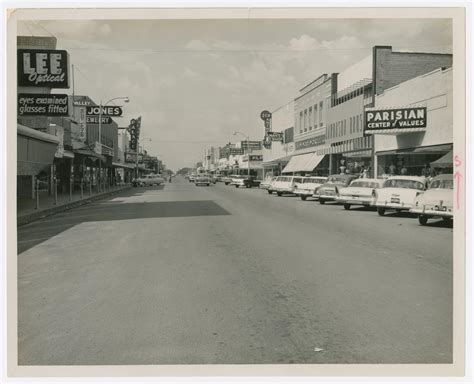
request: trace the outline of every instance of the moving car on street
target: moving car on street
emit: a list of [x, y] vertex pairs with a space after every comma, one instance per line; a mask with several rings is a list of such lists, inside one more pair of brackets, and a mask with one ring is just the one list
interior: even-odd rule
[[410, 213], [418, 214], [418, 220], [421, 225], [426, 225], [429, 218], [442, 218], [445, 222], [449, 222], [453, 217], [453, 174], [443, 174], [437, 176], [432, 179], [427, 190], [422, 194], [416, 197], [414, 207], [410, 209]]
[[194, 181], [195, 185], [205, 185], [209, 186], [212, 182], [210, 175], [201, 173], [195, 176]]
[[339, 194], [336, 198], [336, 200], [344, 205], [344, 209], [349, 210], [351, 205], [355, 205], [372, 206], [375, 204], [375, 194], [377, 189], [382, 187], [384, 180], [378, 179], [373, 179], [358, 179], [354, 180], [350, 183], [348, 187], [342, 188], [339, 189]]
[[248, 177], [247, 176], [241, 175], [234, 175], [230, 184], [230, 185], [234, 185], [237, 189], [238, 188], [241, 186], [245, 186], [244, 180]]
[[416, 198], [424, 192], [426, 188], [426, 178], [417, 176], [394, 176], [388, 178], [384, 183], [382, 188], [376, 190], [375, 195], [376, 199], [375, 204], [377, 211], [380, 216], [384, 216], [386, 209], [393, 209], [400, 213], [403, 210], [407, 211], [414, 207]]
[[261, 183], [261, 181], [256, 179], [255, 178], [251, 176], [252, 177], [244, 179], [244, 184], [246, 188], [259, 187]]
[[345, 174], [333, 174], [335, 175], [330, 175], [325, 183], [315, 190], [313, 197], [319, 200], [320, 204], [325, 204], [326, 201], [336, 201], [336, 198], [339, 193], [339, 189], [347, 187], [352, 181], [359, 177], [355, 175]]
[[284, 194], [294, 194], [295, 183], [302, 183], [304, 177], [300, 176], [278, 176], [277, 178], [268, 190], [269, 194], [276, 192], [278, 196], [282, 196]]
[[229, 185], [232, 181], [234, 177], [239, 176], [237, 175], [227, 175], [229, 176], [225, 176], [222, 178], [222, 182], [223, 181], [225, 185]]
[[309, 177], [305, 177], [301, 183], [297, 183], [293, 192], [302, 199], [300, 200], [305, 200], [309, 197], [312, 197], [316, 189], [325, 183], [328, 177], [318, 177], [313, 176]]
[[154, 174], [150, 174], [139, 178], [134, 182], [134, 186], [151, 186], [155, 185], [159, 186], [159, 185], [164, 183], [165, 179], [160, 175]]

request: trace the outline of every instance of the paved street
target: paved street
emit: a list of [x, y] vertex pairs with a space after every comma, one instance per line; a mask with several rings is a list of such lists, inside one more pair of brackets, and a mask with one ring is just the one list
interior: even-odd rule
[[18, 267], [19, 365], [201, 364], [304, 363], [449, 363], [452, 353], [452, 229], [436, 223], [423, 227], [406, 214], [389, 214], [380, 218], [375, 211], [354, 208], [347, 212], [341, 206], [272, 195], [257, 189], [239, 189], [221, 184], [199, 188], [180, 177], [163, 187], [131, 189], [114, 197], [43, 219], [18, 229], [19, 245]]

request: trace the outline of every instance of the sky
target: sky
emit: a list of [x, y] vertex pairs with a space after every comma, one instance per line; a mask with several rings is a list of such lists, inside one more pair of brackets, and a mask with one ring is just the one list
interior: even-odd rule
[[236, 131], [250, 135], [251, 140], [262, 140], [264, 130], [260, 112], [265, 109], [272, 111], [294, 99], [301, 88], [324, 73], [342, 72], [345, 68], [369, 55], [374, 45], [391, 45], [395, 51], [452, 53], [452, 25], [449, 19], [242, 19], [238, 20], [47, 20], [21, 21], [18, 25], [18, 35], [54, 36], [58, 38], [57, 49], [68, 50], [74, 69], [74, 91], [76, 95], [87, 95], [98, 103], [119, 96], [129, 96], [130, 102], [123, 105], [124, 116], [118, 121], [119, 126], [127, 126], [131, 118], [142, 117], [141, 142], [149, 154], [156, 155], [172, 170], [190, 166], [203, 159], [205, 149], [241, 140], [243, 137], [232, 135]]

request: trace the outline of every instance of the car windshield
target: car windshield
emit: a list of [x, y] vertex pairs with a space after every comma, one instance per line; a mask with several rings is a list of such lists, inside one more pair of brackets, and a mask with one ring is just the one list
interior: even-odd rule
[[315, 183], [322, 184], [324, 183], [326, 179], [324, 178], [308, 178], [303, 180], [303, 183]]
[[291, 181], [291, 177], [280, 176], [282, 177], [278, 177], [276, 180], [276, 181], [281, 182], [287, 182]]
[[353, 181], [350, 185], [350, 187], [369, 188], [379, 188], [379, 183], [375, 181], [369, 181], [359, 180], [355, 180], [357, 181]]
[[424, 190], [424, 184], [421, 182], [416, 180], [396, 179], [390, 179], [385, 182], [384, 188], [398, 188], [413, 189]]
[[430, 185], [429, 188], [430, 189], [438, 189], [436, 188], [443, 189], [453, 189], [453, 180], [447, 179], [439, 179], [437, 180], [433, 180]]

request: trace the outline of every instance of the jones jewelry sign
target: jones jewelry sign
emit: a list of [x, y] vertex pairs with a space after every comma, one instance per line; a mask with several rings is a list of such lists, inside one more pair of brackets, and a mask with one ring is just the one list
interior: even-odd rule
[[375, 129], [416, 128], [421, 128], [426, 127], [427, 121], [427, 111], [426, 107], [412, 107], [414, 108], [409, 108], [366, 110], [365, 113], [365, 129], [369, 131]]
[[87, 106], [86, 109], [86, 114], [90, 116], [97, 116], [101, 115], [104, 116], [119, 117], [122, 115], [122, 111], [121, 107], [115, 106], [101, 106], [103, 107], [97, 106]]
[[42, 87], [53, 88], [69, 88], [68, 67], [69, 56], [66, 50], [54, 50], [20, 49], [17, 51], [18, 75], [18, 86], [25, 86]]

